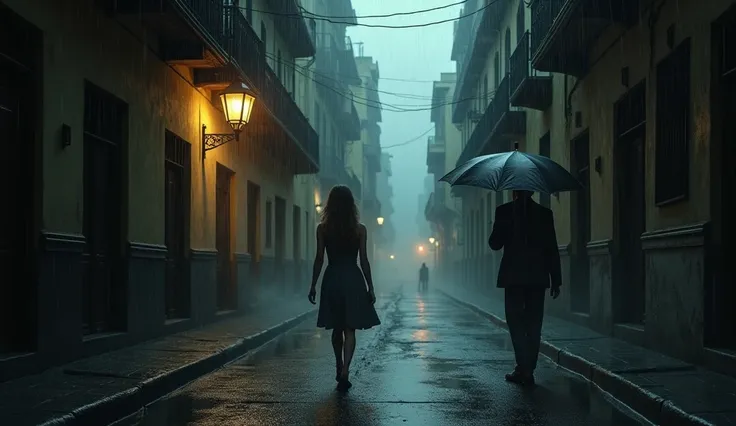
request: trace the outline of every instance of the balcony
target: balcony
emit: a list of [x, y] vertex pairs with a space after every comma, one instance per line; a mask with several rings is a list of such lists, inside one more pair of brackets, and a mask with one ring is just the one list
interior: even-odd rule
[[355, 199], [358, 200], [362, 200], [362, 185], [360, 180], [357, 176], [352, 173], [349, 173], [349, 177], [348, 186], [351, 190]]
[[339, 184], [348, 185], [351, 177], [345, 169], [344, 161], [332, 153], [323, 156], [320, 165], [319, 177], [325, 189], [329, 190], [332, 187]]
[[527, 30], [520, 40], [516, 48], [510, 57], [510, 70], [509, 74], [510, 86], [510, 102], [512, 106], [522, 107], [544, 111], [551, 105], [552, 99], [552, 77], [548, 75], [537, 75], [537, 71], [532, 69], [530, 61], [531, 37]]
[[357, 66], [352, 41], [350, 37], [345, 37], [344, 42], [344, 47], [340, 51], [339, 60], [339, 73], [348, 85], [359, 85], [362, 83]]
[[349, 89], [346, 98], [347, 96], [347, 101], [345, 104], [342, 116], [342, 122], [340, 125], [345, 135], [345, 139], [349, 141], [357, 141], [361, 139], [361, 122], [354, 101], [354, 94]]
[[526, 131], [526, 113], [521, 110], [510, 109], [510, 99], [509, 77], [507, 74], [500, 83], [495, 95], [470, 137], [458, 160], [457, 166], [479, 155], [505, 151], [510, 146], [510, 141], [524, 135]]
[[284, 145], [285, 158], [293, 159], [295, 173], [315, 173], [319, 167], [319, 140], [317, 134], [285, 88], [266, 62], [264, 46], [241, 12], [237, 7], [227, 6], [216, 0], [110, 0], [107, 5], [108, 11], [117, 15], [119, 19], [132, 19], [141, 22], [159, 35], [161, 55], [170, 63], [189, 66], [192, 70], [194, 85], [216, 91], [222, 89], [235, 79], [243, 79], [257, 92], [258, 101], [252, 115], [252, 126], [257, 130], [255, 138], [265, 144]]
[[531, 25], [532, 40], [531, 45], [531, 61], [533, 68], [542, 71], [562, 73], [580, 78], [587, 74], [590, 60], [589, 53], [601, 33], [612, 25], [631, 26], [638, 20], [639, 10], [639, 0], [535, 0], [531, 5], [532, 20]]
[[[454, 95], [452, 120], [456, 123], [462, 122], [465, 114], [472, 103], [470, 99], [474, 97], [474, 85], [481, 77], [489, 55], [494, 44], [500, 37], [499, 26], [504, 13], [504, 9], [509, 6], [509, 2], [505, 0], [495, 0], [486, 3], [482, 11], [472, 16], [473, 22], [469, 32], [469, 36], [462, 35], [468, 38], [468, 45], [467, 52], [462, 55], [462, 64], [458, 70], [457, 84]], [[468, 11], [465, 15], [472, 12]]]
[[427, 159], [428, 173], [429, 173], [441, 176], [445, 173], [445, 143], [443, 139], [439, 139], [434, 136], [429, 136], [427, 143]]
[[274, 20], [277, 33], [284, 39], [289, 46], [292, 53], [295, 58], [313, 57], [316, 53], [314, 35], [311, 29], [301, 11], [302, 8], [299, 0], [269, 0], [266, 4], [278, 14]]
[[364, 156], [367, 160], [368, 166], [368, 171], [371, 173], [381, 173], [381, 149], [380, 144], [376, 143], [364, 143], [363, 148], [363, 152]]

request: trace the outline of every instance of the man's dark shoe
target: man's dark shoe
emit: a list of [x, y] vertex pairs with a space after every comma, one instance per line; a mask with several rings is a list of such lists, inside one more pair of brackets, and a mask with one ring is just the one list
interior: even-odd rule
[[527, 374], [523, 373], [517, 369], [513, 372], [505, 375], [505, 379], [510, 382], [522, 385], [523, 386], [534, 386], [535, 382], [534, 378], [532, 374]]

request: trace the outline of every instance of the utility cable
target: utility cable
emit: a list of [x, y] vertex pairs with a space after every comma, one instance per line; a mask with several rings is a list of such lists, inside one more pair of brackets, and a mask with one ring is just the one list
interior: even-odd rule
[[[287, 67], [289, 67], [297, 73], [319, 85], [323, 86], [330, 90], [347, 99], [351, 100], [357, 104], [372, 108], [383, 109], [393, 112], [415, 112], [428, 111], [447, 106], [484, 98], [484, 96], [472, 97], [465, 98], [455, 101], [451, 101], [432, 104], [424, 106], [420, 105], [396, 105], [390, 104], [376, 100], [363, 97], [353, 94], [351, 95], [345, 92], [340, 91], [331, 86], [320, 81], [305, 73], [302, 67], [297, 66], [289, 62], [281, 61], [271, 55], [265, 55], [269, 58]], [[496, 93], [493, 90], [485, 95], [492, 97]], [[329, 78], [333, 81], [343, 83], [338, 80]], [[370, 105], [365, 102], [369, 102], [378, 105]], [[359, 103], [356, 99], [364, 101]], [[308, 69], [307, 72], [313, 72]]]
[[[461, 20], [472, 16], [482, 12], [501, 0], [490, 0], [487, 4], [473, 12], [454, 18], [450, 18], [442, 20], [423, 23], [419, 24], [397, 25], [366, 24], [337, 21], [327, 18], [309, 18], [311, 19], [349, 26], [357, 26], [371, 28], [394, 29], [407, 29], [428, 27]], [[285, 17], [291, 19], [303, 19], [306, 17], [302, 14], [279, 14], [275, 12], [260, 12], [267, 14]], [[244, 9], [244, 6], [236, 6], [237, 8]]]
[[399, 143], [385, 146], [381, 146], [382, 151], [383, 150], [403, 146], [413, 143], [420, 140], [434, 129], [434, 125], [427, 130], [418, 136], [406, 141]]
[[362, 19], [385, 18], [400, 16], [406, 16], [413, 15], [446, 9], [452, 7], [467, 3], [470, 0], [464, 0], [441, 6], [425, 9], [417, 10], [409, 12], [397, 12], [388, 14], [374, 15], [339, 16], [320, 15], [311, 12], [302, 7], [300, 9], [311, 16], [317, 16], [321, 18], [340, 19]]

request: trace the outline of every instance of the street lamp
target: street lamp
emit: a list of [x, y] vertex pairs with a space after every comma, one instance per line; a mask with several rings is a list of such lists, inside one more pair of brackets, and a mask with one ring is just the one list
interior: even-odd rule
[[429, 243], [432, 244], [436, 243], [435, 242], [435, 238], [434, 237], [430, 237], [429, 239]]
[[316, 204], [315, 207], [317, 213], [320, 214], [322, 212], [322, 208], [321, 204]]
[[422, 245], [418, 245], [417, 249], [419, 253], [423, 253], [424, 251], [424, 246]]
[[396, 259], [395, 258], [395, 254], [394, 256], [393, 254], [388, 257], [392, 260]]
[[379, 216], [376, 220], [377, 220], [377, 224], [380, 226], [382, 226], [384, 222], [384, 218]]
[[240, 81], [233, 83], [220, 93], [220, 97], [224, 114], [226, 120], [233, 130], [233, 133], [206, 134], [206, 125], [202, 124], [202, 158], [204, 159], [207, 151], [218, 147], [224, 144], [238, 139], [240, 134], [245, 126], [249, 122], [255, 102], [255, 92], [248, 86], [244, 83]]
[[439, 243], [440, 245], [439, 241], [435, 241], [435, 243], [434, 243], [436, 247], [439, 247]]

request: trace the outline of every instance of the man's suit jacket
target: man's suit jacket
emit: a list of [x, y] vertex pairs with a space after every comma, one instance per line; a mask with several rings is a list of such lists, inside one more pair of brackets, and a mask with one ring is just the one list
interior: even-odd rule
[[498, 275], [497, 286], [501, 288], [507, 288], [513, 286], [529, 286], [549, 288], [551, 283], [553, 287], [562, 285], [560, 260], [552, 211], [540, 205], [530, 198], [517, 200], [496, 207], [495, 220], [492, 233], [489, 239], [489, 245], [492, 250], [504, 250]]

